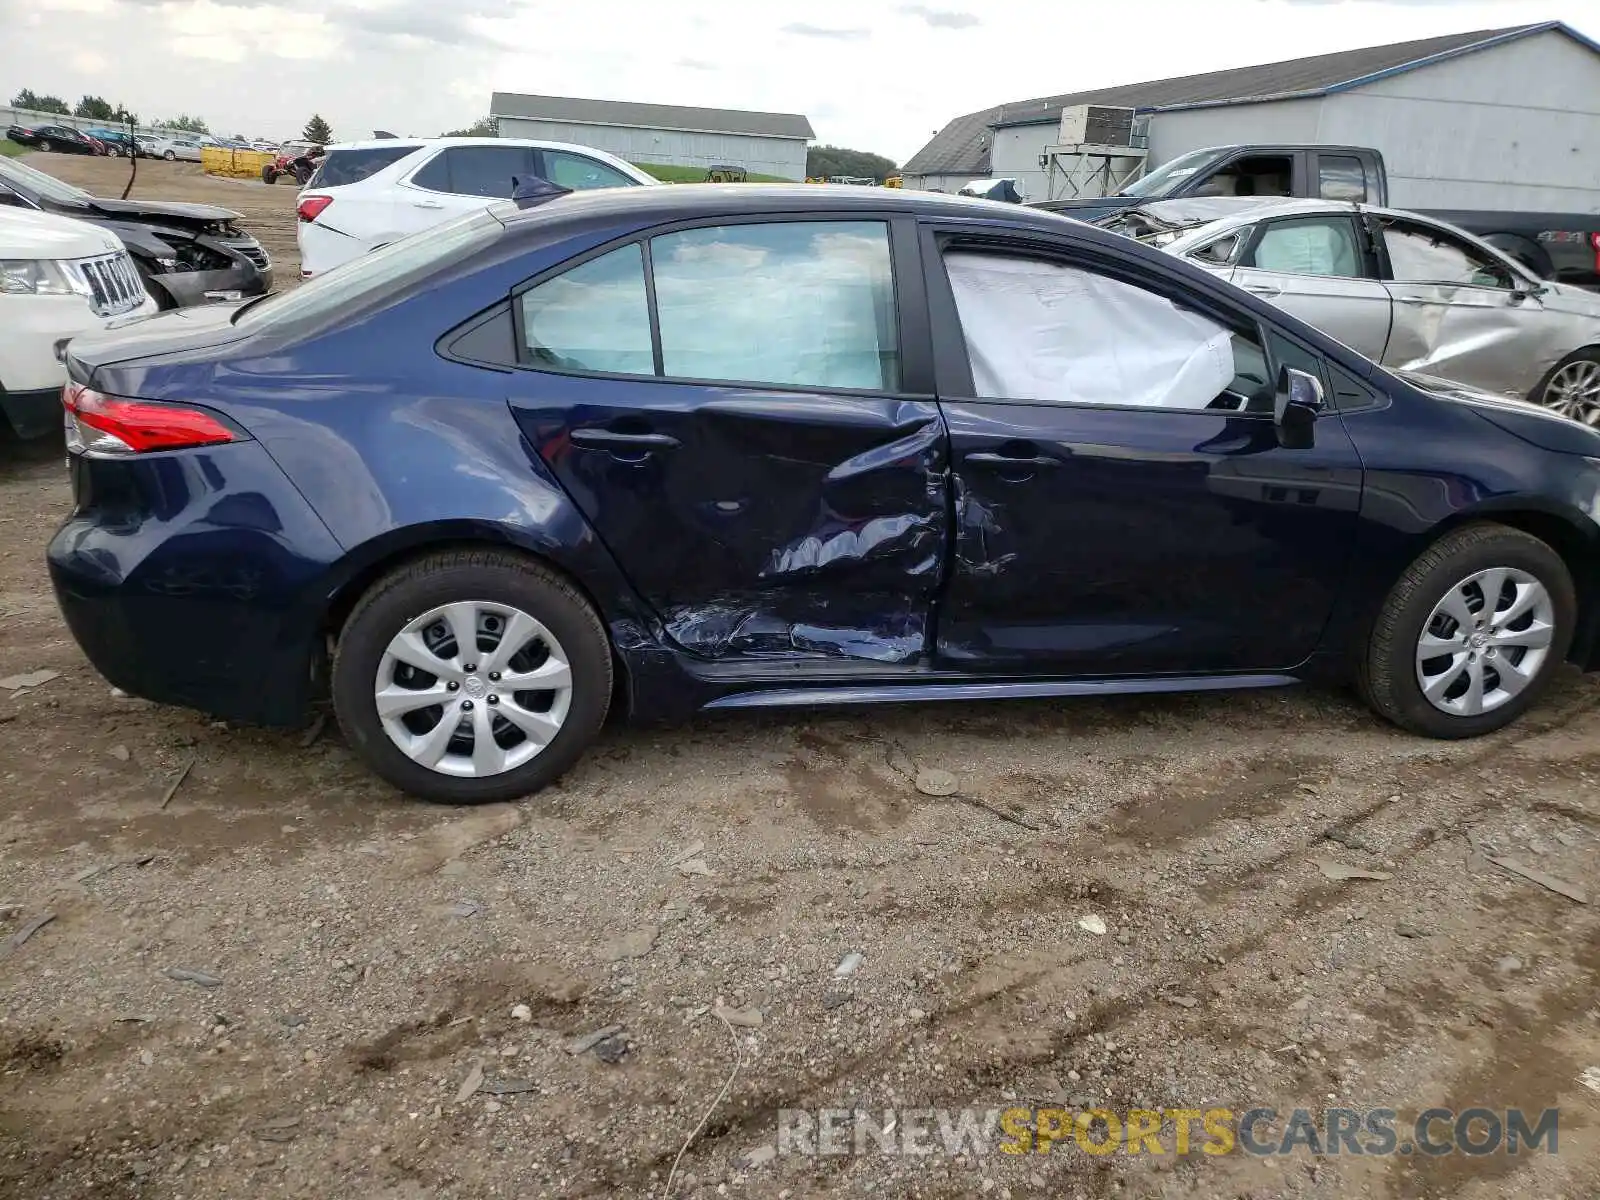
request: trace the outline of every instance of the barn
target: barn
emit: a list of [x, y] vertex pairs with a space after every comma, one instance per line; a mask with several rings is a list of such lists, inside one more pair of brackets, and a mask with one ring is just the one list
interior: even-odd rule
[[1017, 178], [1031, 200], [1057, 198], [1063, 174], [1051, 168], [1052, 153], [1060, 153], [1061, 109], [1083, 105], [1133, 108], [1129, 148], [1152, 168], [1192, 150], [1236, 143], [1337, 144], [1376, 146], [1387, 160], [1391, 202], [1401, 207], [1575, 211], [1591, 207], [1600, 156], [1600, 45], [1561, 22], [1545, 22], [1340, 52], [1264, 65], [1013, 102], [953, 119], [902, 168], [906, 186], [953, 191], [977, 177]]
[[725, 165], [739, 166], [752, 173], [799, 181], [805, 179], [808, 142], [815, 136], [808, 118], [800, 115], [495, 92], [491, 101], [491, 115], [497, 122], [499, 136], [550, 140], [590, 146], [614, 154], [629, 162], [700, 168]]

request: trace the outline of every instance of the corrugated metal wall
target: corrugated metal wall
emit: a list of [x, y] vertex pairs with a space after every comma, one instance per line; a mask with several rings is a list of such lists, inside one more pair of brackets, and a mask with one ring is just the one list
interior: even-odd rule
[[1392, 203], [1399, 207], [1600, 213], [1600, 56], [1556, 32], [1550, 32], [1383, 80], [1324, 99], [1317, 140], [1372, 145], [1382, 150], [1387, 163]]
[[642, 129], [629, 127], [556, 122], [518, 118], [500, 118], [498, 127], [500, 136], [551, 140], [590, 146], [612, 153], [630, 162], [703, 167], [726, 164], [745, 167], [746, 171], [799, 181], [805, 179], [806, 143], [802, 141], [745, 135]]

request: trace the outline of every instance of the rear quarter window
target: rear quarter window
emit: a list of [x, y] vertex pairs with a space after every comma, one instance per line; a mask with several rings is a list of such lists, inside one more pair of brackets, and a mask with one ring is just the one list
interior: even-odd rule
[[419, 147], [413, 143], [393, 146], [359, 149], [332, 150], [328, 152], [307, 186], [322, 188], [344, 186], [362, 181], [414, 152]]

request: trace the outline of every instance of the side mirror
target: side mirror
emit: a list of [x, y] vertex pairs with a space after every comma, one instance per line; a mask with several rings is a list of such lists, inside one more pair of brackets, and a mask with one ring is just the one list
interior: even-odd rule
[[1315, 421], [1325, 408], [1325, 397], [1321, 382], [1315, 375], [1293, 368], [1285, 367], [1280, 370], [1274, 405], [1274, 417], [1281, 446], [1291, 449], [1305, 449], [1313, 446]]

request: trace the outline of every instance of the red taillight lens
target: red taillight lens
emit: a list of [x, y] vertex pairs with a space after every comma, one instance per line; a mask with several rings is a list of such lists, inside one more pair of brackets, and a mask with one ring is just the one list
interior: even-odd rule
[[63, 390], [63, 402], [68, 418], [67, 434], [69, 449], [101, 454], [123, 455], [227, 443], [240, 440], [240, 435], [205, 410], [170, 403], [135, 400], [108, 395], [71, 382]]
[[1589, 235], [1590, 243], [1595, 255], [1595, 271], [1600, 274], [1600, 232], [1596, 232]]
[[317, 218], [333, 201], [332, 197], [319, 195], [306, 197], [300, 201], [297, 207], [297, 216], [300, 221], [309, 223], [314, 222]]

